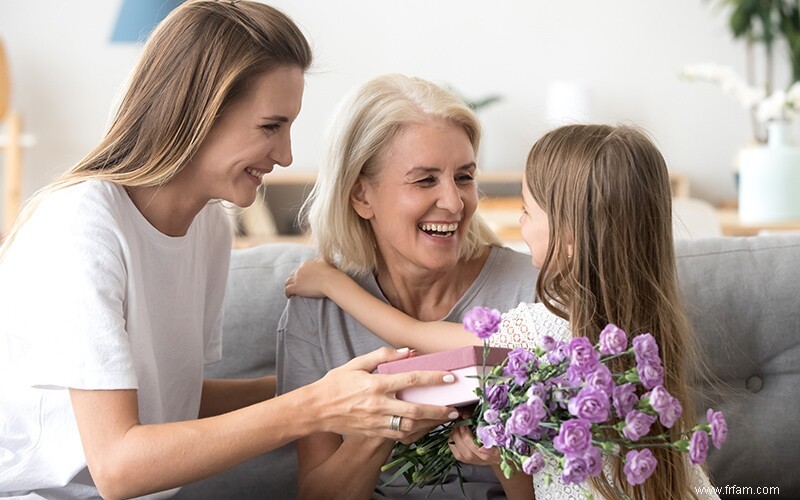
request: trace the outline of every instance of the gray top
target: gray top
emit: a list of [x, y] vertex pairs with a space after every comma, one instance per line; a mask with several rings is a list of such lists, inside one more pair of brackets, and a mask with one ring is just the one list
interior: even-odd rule
[[[294, 297], [289, 300], [279, 324], [277, 358], [278, 393], [282, 394], [322, 378], [328, 371], [345, 363], [355, 357], [369, 352], [388, 344], [370, 332], [330, 300]], [[505, 311], [533, 299], [538, 270], [532, 267], [530, 255], [517, 252], [507, 248], [493, 247], [483, 268], [471, 286], [443, 320], [459, 323], [465, 313], [475, 306], [493, 307]], [[462, 473], [466, 498], [462, 493], [454, 470], [442, 489], [437, 487], [430, 497], [440, 499], [478, 499], [505, 498], [502, 488], [489, 468], [462, 465]], [[407, 484], [402, 477], [387, 487], [380, 486], [392, 474], [384, 472], [376, 488], [372, 498], [400, 498]], [[373, 275], [357, 280], [362, 287], [381, 300], [388, 303]], [[401, 498], [427, 498], [431, 488], [416, 488]]]

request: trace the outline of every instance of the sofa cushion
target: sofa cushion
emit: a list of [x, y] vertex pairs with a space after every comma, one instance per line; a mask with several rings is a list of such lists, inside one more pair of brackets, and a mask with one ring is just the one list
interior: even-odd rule
[[[257, 247], [232, 251], [225, 301], [222, 360], [206, 367], [206, 377], [211, 378], [252, 378], [275, 373], [277, 325], [286, 303], [283, 287], [288, 274], [305, 260], [314, 257], [314, 250], [308, 246], [290, 243], [271, 243]], [[176, 498], [195, 499], [215, 499], [234, 498], [238, 499], [289, 498], [296, 498], [296, 458], [293, 445], [289, 445], [257, 457], [214, 477], [183, 487]]]
[[800, 430], [795, 424], [800, 413], [800, 303], [800, 236], [763, 236], [752, 238], [718, 238], [677, 242], [679, 279], [688, 312], [711, 371], [723, 383], [723, 387], [700, 386], [702, 395], [698, 418], [705, 422], [705, 409], [711, 406], [724, 412], [730, 430], [728, 440], [724, 447], [709, 454], [709, 464], [715, 484], [721, 486], [780, 487], [781, 495], [800, 496], [800, 475], [790, 472], [800, 470]]

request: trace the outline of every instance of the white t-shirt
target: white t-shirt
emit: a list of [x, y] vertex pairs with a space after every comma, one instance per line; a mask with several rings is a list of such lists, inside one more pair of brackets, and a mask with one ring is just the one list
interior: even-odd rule
[[67, 389], [138, 389], [139, 419], [145, 424], [190, 420], [198, 417], [204, 364], [221, 358], [222, 305], [229, 264], [232, 234], [228, 218], [219, 204], [210, 203], [198, 214], [184, 237], [168, 237], [149, 224], [121, 186], [102, 181], [87, 181], [48, 195], [23, 227], [0, 265], [0, 496], [85, 498], [98, 495], [86, 468], [86, 461]]

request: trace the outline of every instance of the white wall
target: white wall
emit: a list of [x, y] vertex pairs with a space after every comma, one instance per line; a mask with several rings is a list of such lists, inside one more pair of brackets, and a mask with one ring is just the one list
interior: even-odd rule
[[[647, 128], [655, 137], [672, 169], [689, 175], [693, 195], [714, 202], [735, 196], [732, 168], [735, 153], [750, 137], [748, 115], [712, 85], [680, 81], [677, 75], [686, 63], [713, 62], [744, 68], [744, 48], [730, 39], [725, 15], [713, 10], [705, 0], [335, 0], [276, 0], [271, 2], [298, 22], [311, 40], [316, 56], [316, 66], [308, 78], [303, 110], [294, 130], [295, 170], [313, 170], [318, 159], [322, 129], [337, 100], [350, 88], [375, 75], [396, 71], [452, 84], [470, 98], [498, 92], [505, 99], [480, 113], [485, 126], [485, 170], [521, 168], [530, 145], [549, 126], [544, 117], [547, 85], [556, 79], [581, 81], [588, 91], [590, 119], [603, 122], [632, 122]], [[24, 192], [27, 196], [89, 151], [104, 133], [112, 105], [142, 47], [108, 43], [121, 0], [51, 0], [21, 1], [0, 0], [0, 30], [11, 66], [12, 106], [23, 113], [26, 131], [35, 135], [39, 143], [25, 155]]]

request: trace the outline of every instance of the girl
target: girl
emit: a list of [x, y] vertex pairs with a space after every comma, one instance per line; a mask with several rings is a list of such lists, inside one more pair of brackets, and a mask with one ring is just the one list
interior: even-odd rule
[[[290, 128], [301, 107], [305, 73], [313, 55], [299, 28], [281, 12], [256, 1], [193, 1], [182, 4], [152, 33], [110, 130], [95, 151], [32, 199], [0, 250], [0, 498], [127, 498], [160, 491], [158, 498], [172, 495], [172, 488], [204, 478], [305, 435], [324, 431], [404, 440], [458, 415], [452, 408], [408, 404], [394, 398], [394, 392], [410, 383], [407, 377], [378, 377], [370, 374], [379, 363], [409, 354], [386, 349], [351, 360], [315, 383], [275, 398], [275, 376], [245, 381], [203, 380], [203, 365], [221, 357], [222, 306], [233, 234], [219, 199], [244, 207], [253, 203], [262, 178], [275, 167], [292, 163]], [[443, 372], [419, 372], [419, 383], [445, 383], [454, 377]], [[403, 417], [403, 428], [387, 429], [388, 419]]]
[[[572, 336], [585, 336], [597, 344], [600, 330], [608, 323], [614, 323], [632, 335], [649, 332], [657, 339], [666, 369], [665, 388], [682, 402], [683, 416], [670, 432], [675, 439], [680, 430], [690, 428], [694, 414], [689, 396], [689, 375], [696, 367], [698, 356], [693, 335], [682, 306], [677, 283], [672, 237], [671, 198], [667, 169], [662, 155], [644, 133], [627, 126], [575, 125], [554, 129], [534, 144], [528, 156], [523, 184], [523, 212], [520, 218], [522, 236], [531, 251], [533, 265], [541, 269], [535, 290], [542, 303], [522, 304], [505, 314], [499, 333], [490, 338], [494, 346], [531, 348], [545, 333], [565, 342]], [[327, 295], [390, 344], [401, 338], [412, 347], [426, 353], [481, 342], [457, 324], [417, 322], [364, 293], [347, 276], [326, 263], [314, 261], [305, 264], [287, 280], [286, 294]], [[614, 498], [619, 490], [634, 499], [697, 497], [693, 487], [709, 484], [702, 469], [690, 466], [686, 455], [668, 448], [653, 448], [659, 464], [653, 476], [637, 488], [625, 483], [620, 457], [611, 457], [606, 460], [607, 481], [593, 480], [592, 485], [603, 497]], [[581, 490], [557, 481], [546, 487], [543, 473], [533, 478], [537, 498], [583, 498]], [[453, 454], [460, 460], [498, 460], [475, 448], [464, 426], [454, 433]], [[620, 358], [618, 369], [629, 368], [630, 361]], [[544, 472], [554, 472], [552, 462]]]

